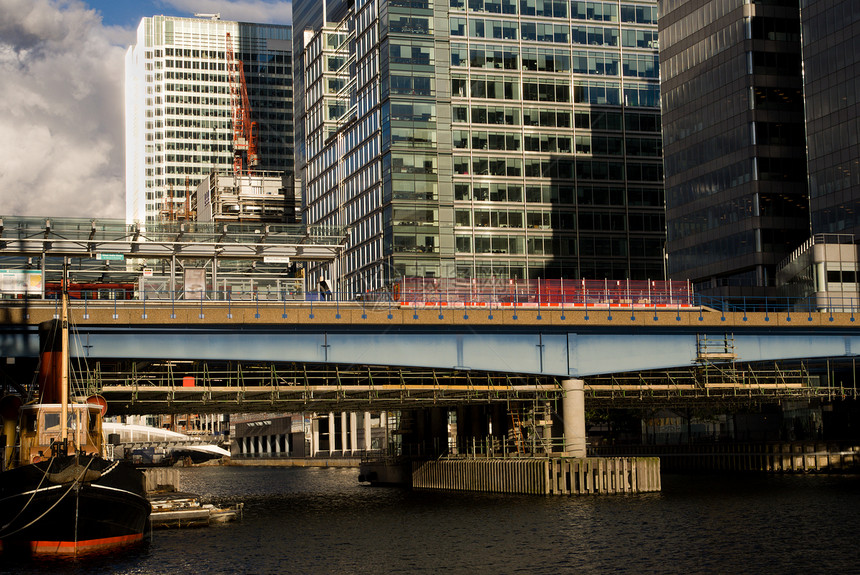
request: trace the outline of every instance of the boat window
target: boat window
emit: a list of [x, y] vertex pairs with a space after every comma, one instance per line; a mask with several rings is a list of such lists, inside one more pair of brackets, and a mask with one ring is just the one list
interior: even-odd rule
[[24, 415], [24, 419], [22, 427], [25, 431], [30, 432], [35, 432], [36, 428], [36, 418], [34, 413], [30, 412], [26, 412]]
[[60, 414], [56, 413], [45, 413], [44, 416], [44, 430], [47, 431], [51, 429], [59, 426], [60, 420]]

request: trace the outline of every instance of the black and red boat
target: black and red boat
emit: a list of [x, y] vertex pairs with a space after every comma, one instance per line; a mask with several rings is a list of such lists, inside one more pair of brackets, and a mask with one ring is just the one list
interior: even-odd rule
[[63, 297], [62, 321], [53, 320], [40, 326], [42, 349], [39, 376], [39, 400], [27, 403], [15, 395], [2, 398], [3, 434], [6, 439], [3, 467], [0, 471], [0, 544], [4, 554], [45, 555], [76, 555], [134, 544], [143, 539], [151, 509], [146, 493], [143, 473], [127, 463], [103, 458], [102, 417], [106, 406], [102, 400], [69, 403], [67, 298]]
[[151, 507], [145, 495], [141, 472], [123, 462], [108, 460], [96, 455], [77, 454], [53, 456], [38, 462], [8, 470], [0, 474], [0, 537], [4, 554], [29, 555], [76, 555], [128, 545], [142, 540]]

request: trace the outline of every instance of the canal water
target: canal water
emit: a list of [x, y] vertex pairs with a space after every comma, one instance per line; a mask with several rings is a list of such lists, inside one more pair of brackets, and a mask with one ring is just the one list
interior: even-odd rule
[[771, 476], [733, 475], [663, 476], [663, 493], [635, 495], [552, 497], [462, 493], [414, 492], [397, 488], [373, 488], [357, 484], [357, 469], [203, 467], [181, 469], [182, 488], [221, 503], [245, 502], [245, 516], [241, 522], [206, 528], [154, 532], [152, 541], [114, 556], [69, 560], [3, 562], [0, 573], [138, 574], [353, 573], [464, 573], [468, 574], [545, 573], [855, 573], [860, 572], [860, 476]]

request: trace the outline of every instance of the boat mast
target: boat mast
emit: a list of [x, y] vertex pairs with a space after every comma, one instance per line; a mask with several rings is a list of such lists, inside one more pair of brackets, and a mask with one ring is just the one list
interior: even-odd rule
[[61, 440], [66, 456], [68, 448], [68, 403], [69, 399], [68, 384], [69, 357], [68, 340], [68, 310], [67, 306], [68, 290], [68, 259], [64, 257], [63, 265], [62, 300], [61, 331], [61, 407], [60, 423], [61, 427]]

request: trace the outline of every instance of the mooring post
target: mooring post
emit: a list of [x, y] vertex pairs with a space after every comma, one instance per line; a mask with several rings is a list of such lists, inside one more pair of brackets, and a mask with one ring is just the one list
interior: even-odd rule
[[584, 381], [579, 379], [567, 379], [562, 381], [564, 395], [562, 404], [564, 423], [564, 445], [563, 454], [568, 457], [586, 458], [586, 434], [584, 416]]

